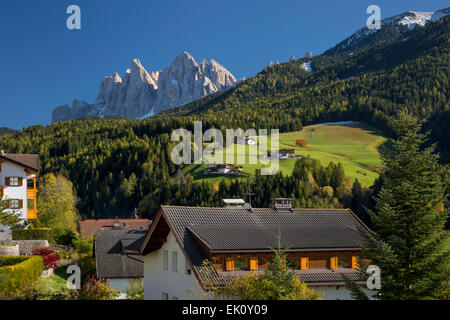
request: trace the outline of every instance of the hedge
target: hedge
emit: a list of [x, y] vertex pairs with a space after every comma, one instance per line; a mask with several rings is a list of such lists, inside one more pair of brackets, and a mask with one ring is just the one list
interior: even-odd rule
[[12, 232], [12, 240], [47, 240], [52, 243], [53, 237], [53, 232], [51, 229], [47, 228], [39, 228], [37, 229], [13, 229]]
[[21, 256], [17, 257], [5, 256], [0, 256], [0, 296], [4, 296], [13, 297], [18, 296], [27, 289], [31, 287], [36, 280], [40, 277], [44, 268], [43, 260], [41, 256], [35, 256], [27, 257]]

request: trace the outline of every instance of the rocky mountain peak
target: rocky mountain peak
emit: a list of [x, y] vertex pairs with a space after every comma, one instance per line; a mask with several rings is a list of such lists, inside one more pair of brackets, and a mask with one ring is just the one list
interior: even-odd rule
[[53, 112], [53, 122], [76, 119], [89, 115], [104, 117], [110, 115], [116, 115], [129, 118], [141, 118], [153, 115], [169, 108], [179, 106], [200, 98], [206, 95], [225, 90], [235, 86], [237, 82], [234, 76], [224, 67], [212, 59], [210, 63], [203, 59], [200, 66], [188, 52], [183, 52], [174, 59], [170, 66], [161, 71], [148, 72], [139, 59], [135, 58], [131, 62], [130, 68], [126, 70], [125, 75], [121, 78], [116, 71], [110, 76], [105, 76], [101, 82], [98, 95], [94, 105], [74, 100], [71, 108], [67, 105], [56, 108]]

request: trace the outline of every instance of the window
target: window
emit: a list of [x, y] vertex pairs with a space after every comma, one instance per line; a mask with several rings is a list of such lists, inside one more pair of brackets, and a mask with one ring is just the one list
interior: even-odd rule
[[22, 208], [22, 200], [15, 199], [11, 199], [13, 200], [10, 200], [10, 208], [13, 209], [18, 209]]
[[348, 268], [350, 267], [349, 258], [347, 257], [339, 257], [338, 260], [338, 267], [341, 268]]
[[164, 270], [168, 270], [168, 252], [169, 251], [165, 250], [163, 252], [163, 268]]
[[169, 296], [168, 293], [162, 292], [162, 300], [169, 300]]
[[248, 270], [248, 263], [246, 258], [236, 258], [234, 262], [234, 266], [235, 270]]
[[22, 182], [21, 178], [17, 177], [7, 177], [5, 180], [7, 186], [21, 186], [21, 182]]
[[172, 271], [174, 272], [178, 272], [178, 265], [177, 256], [177, 252], [172, 252]]

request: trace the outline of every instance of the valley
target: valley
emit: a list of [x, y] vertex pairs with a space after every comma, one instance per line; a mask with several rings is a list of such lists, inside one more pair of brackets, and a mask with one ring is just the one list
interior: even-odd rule
[[[279, 149], [294, 149], [296, 155], [308, 156], [318, 160], [325, 166], [332, 162], [336, 164], [340, 162], [343, 166], [347, 176], [351, 178], [352, 182], [357, 178], [363, 186], [367, 187], [371, 186], [381, 170], [381, 161], [378, 155], [378, 148], [387, 141], [382, 132], [365, 123], [359, 122], [352, 122], [348, 123], [334, 123], [313, 125], [304, 127], [302, 131], [296, 131], [279, 134]], [[249, 164], [248, 157], [249, 146], [245, 145], [246, 164], [242, 164], [243, 167], [242, 173], [238, 175], [226, 175], [214, 176], [204, 174], [204, 170], [208, 167], [205, 165], [188, 165], [183, 169], [183, 173], [191, 175], [195, 181], [206, 181], [214, 184], [224, 178], [228, 180], [239, 179], [247, 179], [247, 175], [253, 175], [256, 169], [262, 168], [262, 164]], [[291, 175], [297, 159], [284, 159], [279, 161], [280, 170], [284, 175]], [[307, 147], [303, 148], [296, 145], [296, 139], [302, 139], [307, 141]], [[239, 155], [236, 151], [235, 158]], [[270, 138], [268, 142], [270, 150]], [[233, 163], [236, 165], [242, 165], [237, 163]]]

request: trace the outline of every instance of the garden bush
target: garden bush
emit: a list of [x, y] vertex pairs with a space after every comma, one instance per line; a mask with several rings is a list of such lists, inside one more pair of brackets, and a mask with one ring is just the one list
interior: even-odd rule
[[94, 275], [93, 275], [87, 279], [87, 280], [84, 284], [80, 293], [77, 299], [84, 300], [115, 300], [119, 296], [120, 292], [110, 287], [108, 284], [96, 279]]
[[53, 238], [56, 244], [62, 245], [69, 246], [71, 245], [73, 240], [76, 239], [77, 235], [74, 231], [68, 228], [55, 228], [53, 231]]
[[37, 228], [35, 229], [13, 229], [12, 232], [12, 239], [15, 240], [48, 240], [49, 242], [53, 242], [53, 233], [51, 229], [47, 228]]
[[41, 256], [24, 257], [22, 256], [16, 257], [2, 256], [0, 259], [0, 296], [14, 297], [18, 296], [23, 292], [32, 286], [35, 281], [40, 277], [44, 268], [43, 260]]
[[56, 269], [57, 267], [58, 262], [60, 259], [60, 255], [53, 250], [45, 247], [42, 248], [37, 248], [33, 249], [33, 256], [41, 256], [43, 260], [46, 269]]
[[82, 276], [94, 275], [96, 273], [96, 269], [95, 260], [91, 255], [87, 254], [80, 256], [78, 260], [78, 265], [80, 268]]
[[93, 250], [93, 241], [94, 243], [93, 236], [87, 239], [76, 239], [72, 240], [72, 244], [75, 248], [78, 253], [81, 254], [91, 254], [92, 256]]

